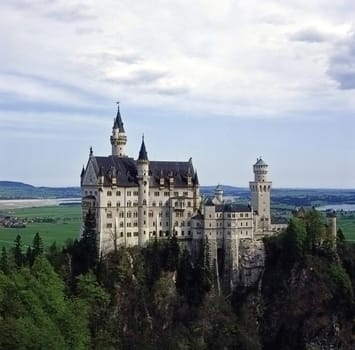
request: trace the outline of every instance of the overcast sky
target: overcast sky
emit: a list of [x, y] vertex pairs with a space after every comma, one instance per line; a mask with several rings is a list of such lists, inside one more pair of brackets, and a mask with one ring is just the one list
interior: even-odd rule
[[78, 185], [81, 168], [87, 161], [90, 145], [96, 155], [108, 155], [111, 151], [109, 139], [118, 99], [128, 138], [127, 153], [137, 158], [142, 134], [144, 132], [149, 159], [154, 160], [187, 160], [192, 157], [202, 185], [226, 184], [245, 187], [252, 178], [252, 165], [260, 155], [269, 164], [270, 176], [274, 187], [313, 187], [354, 188], [355, 181], [355, 1], [313, 0], [218, 0], [155, 0], [91, 0], [0, 0], [0, 153], [1, 157], [0, 180], [22, 181], [30, 184], [55, 186]]

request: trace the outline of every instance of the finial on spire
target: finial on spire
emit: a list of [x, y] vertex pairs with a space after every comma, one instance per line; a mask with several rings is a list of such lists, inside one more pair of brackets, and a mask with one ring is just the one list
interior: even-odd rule
[[89, 152], [90, 156], [93, 156], [93, 149], [91, 145], [90, 147], [90, 154]]

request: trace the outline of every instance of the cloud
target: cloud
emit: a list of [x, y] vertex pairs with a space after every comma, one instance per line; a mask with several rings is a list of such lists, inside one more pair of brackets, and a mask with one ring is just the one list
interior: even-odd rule
[[56, 9], [48, 11], [43, 12], [42, 16], [58, 21], [68, 22], [89, 21], [93, 20], [98, 17], [92, 13], [90, 7], [80, 4], [82, 5], [67, 5], [64, 7], [60, 7]]
[[330, 58], [329, 67], [327, 72], [332, 79], [338, 83], [339, 89], [346, 90], [351, 90], [355, 89], [355, 35], [353, 32], [348, 38], [338, 43], [334, 52]]
[[311, 43], [319, 43], [329, 41], [331, 38], [331, 36], [327, 35], [324, 33], [315, 28], [309, 27], [310, 28], [305, 28], [295, 32], [289, 35], [289, 39], [292, 41], [297, 41]]

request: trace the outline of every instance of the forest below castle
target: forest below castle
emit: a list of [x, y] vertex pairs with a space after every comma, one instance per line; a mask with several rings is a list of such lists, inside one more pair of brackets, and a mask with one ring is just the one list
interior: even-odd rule
[[62, 248], [53, 244], [45, 250], [40, 235], [36, 234], [31, 245], [25, 248], [18, 234], [11, 249], [2, 249], [0, 260], [0, 349], [194, 349], [248, 350], [269, 349], [353, 349], [355, 345], [354, 331], [355, 327], [354, 289], [355, 285], [355, 246], [345, 241], [340, 229], [335, 242], [327, 233], [321, 214], [311, 209], [303, 218], [292, 218], [286, 231], [278, 236], [265, 239], [266, 261], [264, 273], [257, 284], [247, 288], [241, 287], [231, 292], [219, 293], [216, 274], [211, 269], [211, 260], [208, 244], [204, 245], [203, 254], [194, 261], [180, 246], [174, 236], [163, 242], [153, 241], [145, 248], [120, 248], [108, 255], [99, 257], [94, 237], [95, 217], [89, 213], [85, 220], [84, 234], [81, 240], [69, 242]]

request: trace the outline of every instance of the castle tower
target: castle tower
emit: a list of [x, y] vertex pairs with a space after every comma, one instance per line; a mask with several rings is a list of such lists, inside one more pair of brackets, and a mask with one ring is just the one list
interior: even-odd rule
[[115, 156], [124, 157], [126, 156], [125, 151], [125, 146], [127, 142], [127, 138], [125, 132], [121, 116], [120, 114], [119, 103], [117, 102], [118, 107], [117, 114], [116, 118], [115, 118], [111, 136], [110, 139], [112, 147], [112, 155]]
[[333, 237], [335, 241], [337, 236], [337, 231], [336, 214], [334, 210], [333, 212], [330, 212], [326, 214], [327, 218], [329, 231], [331, 235], [332, 239]]
[[256, 221], [256, 229], [267, 230], [269, 225], [271, 224], [270, 203], [270, 195], [272, 184], [273, 183], [267, 180], [268, 166], [261, 157], [257, 159], [257, 162], [253, 165], [254, 181], [249, 183], [251, 194], [251, 205], [253, 210], [257, 212]]
[[221, 185], [219, 183], [216, 188], [215, 187], [213, 203], [216, 204], [222, 204], [223, 202], [223, 189]]
[[137, 174], [139, 186], [138, 197], [138, 242], [141, 247], [145, 246], [149, 239], [149, 217], [148, 213], [149, 207], [149, 164], [148, 157], [144, 141], [144, 136], [143, 136], [140, 150], [137, 162], [137, 168], [138, 174]]

